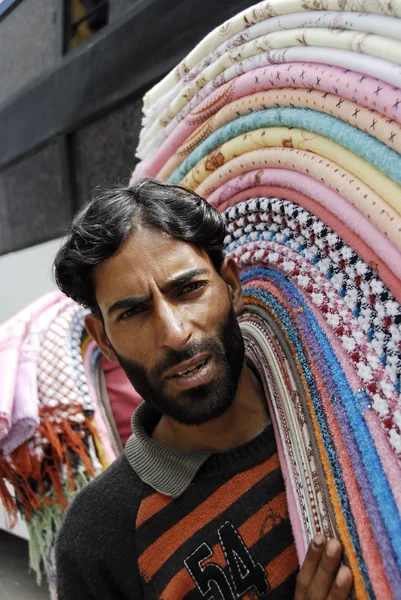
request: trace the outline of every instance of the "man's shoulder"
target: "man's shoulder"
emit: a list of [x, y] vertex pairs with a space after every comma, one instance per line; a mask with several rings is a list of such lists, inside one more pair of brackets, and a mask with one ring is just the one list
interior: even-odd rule
[[143, 493], [143, 483], [128, 462], [124, 454], [123, 454], [103, 472], [80, 491], [69, 506], [64, 516], [61, 531], [59, 537], [75, 535], [79, 536], [97, 533], [101, 531], [118, 529], [118, 524], [123, 522], [135, 515]]
[[56, 541], [56, 554], [57, 584], [59, 597], [63, 599], [78, 598], [103, 598], [141, 597], [137, 568], [137, 551], [135, 523], [138, 509], [143, 493], [144, 485], [131, 467], [123, 454], [107, 469], [79, 492], [66, 511]]
[[118, 493], [120, 487], [132, 487], [135, 491], [138, 487], [138, 482], [142, 482], [129, 463], [124, 452], [118, 456], [116, 460], [99, 475], [88, 484], [82, 490], [78, 495], [83, 497], [87, 495], [95, 494], [108, 488], [116, 489], [116, 493]]

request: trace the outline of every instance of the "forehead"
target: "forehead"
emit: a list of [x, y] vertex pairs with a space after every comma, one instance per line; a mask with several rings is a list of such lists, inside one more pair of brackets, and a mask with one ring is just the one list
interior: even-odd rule
[[194, 268], [208, 268], [213, 272], [213, 266], [207, 253], [192, 244], [185, 242], [154, 229], [143, 228], [130, 235], [115, 254], [95, 267], [93, 274], [97, 300], [102, 308], [110, 305], [114, 302], [126, 296], [132, 295], [137, 296], [149, 293], [153, 284], [161, 287], [171, 278]]

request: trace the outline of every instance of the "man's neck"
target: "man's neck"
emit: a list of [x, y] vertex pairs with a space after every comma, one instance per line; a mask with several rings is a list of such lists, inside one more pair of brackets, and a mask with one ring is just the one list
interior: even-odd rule
[[162, 417], [152, 433], [152, 437], [155, 441], [164, 445], [178, 450], [190, 452], [206, 450], [207, 451], [219, 452], [231, 450], [253, 439], [263, 431], [270, 421], [263, 389], [258, 379], [249, 366], [244, 362], [234, 402], [228, 411], [221, 417], [205, 424], [197, 426], [191, 426], [183, 425], [166, 416]]

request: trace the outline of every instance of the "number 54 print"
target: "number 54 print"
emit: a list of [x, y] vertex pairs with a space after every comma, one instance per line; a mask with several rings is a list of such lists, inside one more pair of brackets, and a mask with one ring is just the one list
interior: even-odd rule
[[228, 521], [218, 529], [219, 540], [228, 566], [230, 581], [224, 571], [218, 564], [211, 562], [203, 563], [213, 556], [212, 550], [208, 544], [204, 542], [184, 561], [185, 565], [201, 594], [204, 600], [238, 600], [247, 592], [253, 589], [258, 593], [260, 598], [264, 598], [270, 588], [265, 570], [261, 564], [254, 561], [247, 546], [234, 526]]

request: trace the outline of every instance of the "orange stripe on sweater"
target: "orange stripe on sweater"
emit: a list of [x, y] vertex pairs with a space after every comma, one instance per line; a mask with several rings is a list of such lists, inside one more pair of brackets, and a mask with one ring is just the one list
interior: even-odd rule
[[139, 558], [139, 567], [146, 581], [150, 580], [170, 556], [186, 541], [200, 529], [224, 511], [265, 476], [279, 466], [278, 456], [276, 452], [270, 459], [254, 467], [235, 476], [219, 488], [208, 498], [151, 544], [142, 554]]
[[[265, 535], [281, 520], [288, 517], [288, 512], [285, 491], [274, 498], [271, 502], [264, 506], [239, 527], [238, 531], [248, 548], [251, 548], [259, 539]], [[170, 580], [160, 597], [160, 600], [175, 600], [184, 596], [196, 586], [187, 569], [183, 568]], [[298, 565], [295, 547], [292, 544], [292, 549], [288, 559], [290, 564], [290, 568], [284, 561], [278, 563], [286, 578]], [[212, 550], [214, 554], [202, 564], [213, 562], [223, 568], [226, 566], [225, 558], [220, 544], [216, 544]], [[276, 557], [270, 564], [275, 565], [279, 557]], [[287, 548], [280, 556], [286, 556]], [[295, 566], [293, 566], [294, 562], [293, 556], [295, 556]], [[273, 587], [271, 583], [269, 578], [269, 583]]]
[[175, 499], [157, 492], [149, 496], [142, 501], [139, 508], [137, 516], [136, 525], [137, 528], [158, 512], [168, 505]]
[[299, 565], [295, 544], [290, 545], [284, 551], [277, 556], [265, 567], [268, 574], [268, 580], [272, 590], [274, 589], [283, 583], [283, 581], [297, 569]]

